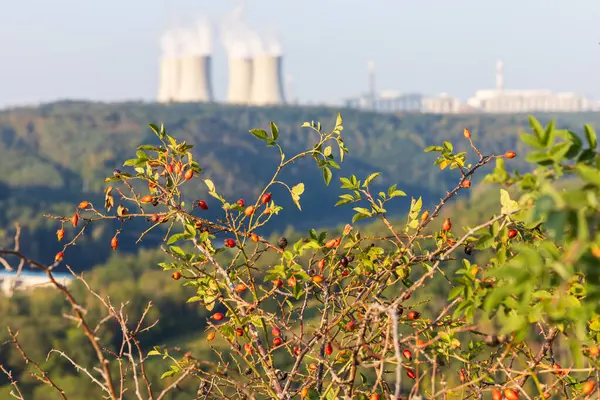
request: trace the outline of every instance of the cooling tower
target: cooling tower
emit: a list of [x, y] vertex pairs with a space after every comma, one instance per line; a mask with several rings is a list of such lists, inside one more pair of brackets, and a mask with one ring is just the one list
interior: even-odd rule
[[252, 60], [248, 58], [240, 58], [230, 57], [229, 62], [229, 76], [228, 99], [228, 103], [239, 104], [249, 104], [251, 99], [252, 81], [253, 74], [252, 65]]
[[179, 65], [178, 59], [172, 57], [161, 59], [159, 69], [159, 77], [158, 102], [167, 103], [176, 100], [177, 93], [179, 86], [178, 78], [179, 76]]
[[268, 105], [285, 103], [282, 81], [282, 60], [281, 56], [261, 55], [255, 57], [253, 61], [252, 87], [251, 94], [251, 99], [250, 103], [253, 105]]
[[207, 55], [201, 56], [189, 56], [180, 58], [180, 63], [178, 89], [175, 99], [179, 102], [213, 102], [213, 94], [211, 84], [211, 57]]

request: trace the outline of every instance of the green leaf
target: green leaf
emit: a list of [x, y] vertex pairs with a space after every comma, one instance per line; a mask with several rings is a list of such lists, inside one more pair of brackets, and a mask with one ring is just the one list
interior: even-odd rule
[[450, 292], [448, 296], [448, 300], [452, 300], [458, 297], [463, 294], [465, 288], [463, 287], [465, 286], [456, 286], [450, 290]]
[[[416, 200], [413, 198], [411, 202], [410, 212], [409, 213], [409, 217], [412, 219], [416, 219], [422, 208], [422, 197], [420, 197]], [[390, 197], [392, 197], [391, 195], [390, 193]]]
[[332, 178], [332, 174], [331, 170], [327, 167], [324, 167], [323, 170], [323, 177], [326, 185], [328, 186], [330, 183]]
[[503, 323], [500, 332], [504, 334], [507, 334], [519, 331], [525, 328], [528, 323], [526, 317], [515, 312], [511, 312]]
[[136, 152], [136, 156], [140, 159], [148, 159], [148, 155], [142, 150], [137, 150]]
[[270, 122], [270, 127], [272, 135], [272, 138], [274, 141], [278, 139], [279, 135], [279, 131], [277, 126], [274, 122]]
[[492, 246], [494, 242], [494, 239], [491, 234], [487, 233], [485, 233], [478, 239], [476, 243], [474, 248], [478, 250], [483, 250], [488, 248]]
[[582, 143], [580, 138], [574, 132], [561, 130], [559, 131], [555, 131], [556, 134], [561, 137], [568, 141], [572, 144], [569, 150], [565, 156], [566, 158], [571, 159], [578, 155], [581, 150], [583, 144]]
[[334, 168], [339, 169], [341, 168], [338, 163], [331, 159], [327, 161], [328, 165]]
[[205, 231], [201, 233], [199, 239], [201, 243], [205, 242], [209, 237], [210, 233]]
[[354, 186], [351, 181], [347, 178], [343, 177], [340, 177], [341, 187], [343, 189], [352, 189]]
[[304, 183], [300, 183], [296, 185], [291, 189], [291, 193], [292, 199], [299, 210], [303, 210], [301, 208], [300, 202], [300, 195], [304, 193]]
[[532, 221], [538, 221], [540, 218], [545, 217], [548, 212], [550, 212], [555, 205], [555, 201], [553, 197], [549, 195], [542, 195], [536, 200], [534, 208], [531, 217]]
[[401, 190], [394, 190], [390, 195], [389, 193], [390, 198], [402, 196], [406, 196], [406, 193]]
[[595, 149], [597, 145], [597, 139], [596, 134], [594, 128], [590, 125], [585, 123], [584, 127], [586, 138], [591, 149]]
[[180, 247], [176, 246], [170, 246], [170, 251], [176, 254], [181, 257], [185, 257], [185, 253]]
[[353, 201], [353, 200], [346, 199], [342, 199], [338, 201], [334, 206], [334, 207], [338, 207], [336, 206], [347, 204]]
[[152, 350], [148, 352], [147, 356], [161, 355], [161, 353], [155, 349], [156, 350]]
[[139, 151], [140, 150], [144, 150], [160, 152], [164, 152], [164, 149], [160, 147], [152, 145], [142, 145], [138, 146]]
[[158, 135], [160, 131], [159, 130], [158, 126], [157, 126], [154, 124], [150, 123], [149, 126], [154, 132], [154, 133]]
[[186, 302], [186, 303], [190, 303], [202, 301], [203, 299], [202, 297], [198, 296], [192, 296], [194, 297], [190, 297]]
[[203, 180], [208, 188], [209, 192], [215, 192], [215, 187], [214, 183], [210, 180], [208, 179]]
[[299, 196], [303, 194], [305, 189], [305, 185], [303, 183], [299, 183], [292, 188], [292, 193], [293, 193]]
[[196, 233], [197, 235], [197, 230], [195, 229], [194, 224], [190, 223], [186, 223], [184, 227], [185, 230], [187, 234], [188, 234], [192, 237], [195, 237]]
[[555, 123], [554, 119], [552, 119], [543, 132], [542, 137], [542, 142], [545, 146], [549, 146], [553, 144], [554, 140], [555, 133]]
[[545, 134], [544, 130], [541, 125], [534, 116], [529, 116], [528, 119], [529, 119], [529, 123], [533, 133], [537, 136], [541, 143], [545, 143]]
[[375, 172], [367, 177], [363, 184], [363, 187], [366, 188], [370, 183], [372, 181], [376, 178], [382, 173], [378, 172]]
[[579, 241], [583, 242], [587, 241], [589, 237], [589, 228], [585, 209], [579, 209], [577, 213], [577, 236]]
[[494, 288], [488, 295], [484, 300], [483, 309], [489, 316], [496, 308], [506, 297], [510, 292], [510, 288], [503, 286], [499, 286], [501, 287]]
[[568, 142], [565, 142], [557, 144], [550, 149], [549, 154], [552, 158], [554, 161], [559, 162], [564, 159], [565, 155], [569, 152], [573, 144]]
[[528, 145], [535, 148], [542, 149], [545, 147], [539, 140], [536, 136], [528, 133], [524, 133], [520, 135], [521, 140]]
[[171, 370], [169, 371], [168, 371], [162, 374], [160, 378], [161, 380], [167, 377], [173, 376], [176, 372], [172, 370]]
[[169, 238], [167, 244], [170, 245], [186, 237], [187, 236], [189, 236], [189, 234], [185, 233], [177, 233], [179, 234], [175, 234]]
[[582, 162], [582, 163], [593, 160], [595, 158], [596, 154], [594, 150], [590, 149], [585, 149], [580, 155], [577, 160], [577, 162]]
[[528, 154], [525, 158], [525, 161], [531, 163], [536, 163], [542, 165], [548, 165], [553, 163], [552, 159], [546, 152], [542, 151], [535, 151], [537, 152], [532, 152]]
[[585, 181], [592, 184], [596, 186], [600, 186], [600, 173], [597, 169], [590, 167], [586, 165], [577, 165], [575, 168], [576, 173]]
[[268, 137], [267, 132], [261, 129], [251, 129], [249, 132], [256, 137], [261, 140], [265, 140], [264, 141], [268, 140]]
[[338, 113], [337, 115], [336, 122], [335, 126], [337, 127], [341, 126], [343, 121], [341, 113]]
[[353, 210], [359, 213], [367, 216], [371, 216], [372, 215], [371, 211], [365, 208], [357, 207], [356, 206]]
[[501, 194], [501, 203], [502, 207], [501, 212], [503, 214], [509, 214], [519, 210], [519, 206], [517, 201], [511, 200], [509, 194], [506, 190], [502, 189], [500, 190]]
[[354, 215], [352, 219], [352, 223], [356, 222], [363, 219], [368, 218], [369, 216], [364, 214], [358, 213]]

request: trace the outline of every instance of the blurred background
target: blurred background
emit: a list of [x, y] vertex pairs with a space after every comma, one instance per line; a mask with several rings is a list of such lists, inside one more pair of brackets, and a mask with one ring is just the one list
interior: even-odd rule
[[[359, 180], [376, 171], [383, 172], [372, 190], [385, 190], [394, 183], [408, 195], [385, 206], [392, 221], [401, 227], [413, 198], [422, 198], [424, 209], [432, 207], [457, 181], [456, 171], [440, 171], [424, 148], [450, 140], [458, 151], [469, 151], [462, 129], [469, 128], [477, 145], [486, 154], [517, 151], [509, 167], [526, 172], [525, 148], [518, 135], [529, 130], [527, 115], [532, 113], [544, 124], [555, 118], [558, 128], [581, 133], [584, 122], [600, 127], [600, 24], [600, 2], [592, 0], [567, 1], [393, 0], [214, 1], [202, 0], [120, 0], [88, 1], [2, 0], [0, 36], [0, 248], [13, 247], [16, 222], [21, 226], [21, 250], [31, 258], [47, 264], [77, 232], [66, 225], [65, 243], [56, 241], [57, 221], [44, 217], [43, 213], [71, 216], [82, 199], [102, 206], [106, 178], [133, 156], [138, 145], [157, 143], [147, 123], [164, 124], [172, 135], [195, 145], [194, 158], [228, 201], [254, 201], [279, 161], [279, 154], [248, 134], [250, 128], [268, 128], [270, 120], [279, 125], [281, 142], [288, 156], [307, 149], [315, 139], [300, 125], [313, 119], [332, 129], [338, 111], [344, 116], [344, 139], [350, 153], [328, 188], [313, 160], [299, 161], [283, 174], [284, 182], [306, 184], [300, 212], [284, 190], [273, 189], [273, 198], [285, 209], [258, 233], [275, 241], [284, 234], [292, 244], [313, 228], [335, 233], [353, 217], [352, 206], [336, 207], [340, 177], [356, 174]], [[132, 222], [119, 236], [119, 249], [114, 253], [108, 244], [119, 226], [117, 221], [91, 225], [76, 246], [65, 249], [65, 263], [55, 269], [87, 308], [91, 320], [100, 320], [104, 310], [66, 272], [65, 264], [86, 275], [93, 286], [116, 301], [132, 300], [128, 309], [133, 321], [151, 299], [155, 307], [148, 317], [162, 322], [142, 339], [148, 349], [158, 343], [192, 350], [196, 357], [207, 359], [214, 357], [205, 340], [207, 310], [185, 300], [194, 295], [156, 265], [168, 257], [157, 247], [166, 231], [155, 231], [136, 244], [139, 234], [148, 227], [145, 221]], [[66, 324], [63, 314], [71, 309], [54, 289], [37, 289], [45, 280], [29, 269], [24, 275], [0, 271], [0, 322], [18, 331], [28, 354], [56, 377], [71, 399], [90, 398], [94, 386], [62, 359], [46, 356], [51, 348], [69, 349], [83, 366], [94, 360], [78, 327]], [[440, 216], [452, 216], [454, 226], [476, 225], [500, 209], [498, 189], [480, 182], [494, 167], [488, 165]], [[52, 395], [31, 376], [19, 353], [9, 346], [0, 346], [0, 363], [12, 369], [30, 399], [48, 400]], [[438, 310], [447, 298], [448, 285], [442, 278], [411, 299], [426, 316]], [[186, 200], [206, 199], [209, 204], [206, 218], [221, 217], [219, 208], [199, 178], [187, 185]], [[157, 386], [167, 364], [152, 361], [148, 369]], [[118, 346], [120, 339], [109, 325], [101, 334], [106, 346]], [[385, 228], [368, 220], [362, 226], [367, 234], [382, 235]], [[11, 384], [0, 373], [0, 398], [8, 398]], [[198, 387], [183, 386], [172, 398], [187, 399]], [[475, 252], [466, 259], [485, 262], [486, 255]], [[263, 257], [265, 270], [278, 260]], [[6, 330], [0, 328], [0, 344], [9, 338]], [[459, 263], [447, 265], [449, 277]], [[222, 349], [224, 344], [215, 339], [214, 346]]]
[[[0, 105], [30, 104], [67, 98], [112, 101], [135, 100], [153, 101], [157, 96], [161, 37], [169, 30], [194, 29], [197, 21], [209, 28], [179, 41], [188, 45], [181, 53], [205, 52], [211, 56], [214, 99], [222, 103], [227, 100], [228, 74], [228, 42], [267, 42], [278, 47], [283, 60], [282, 76], [289, 101], [310, 104], [342, 105], [345, 98], [371, 91], [368, 64], [375, 63], [375, 90], [435, 96], [444, 93], [465, 102], [479, 90], [496, 88], [497, 60], [504, 61], [505, 88], [513, 90], [548, 90], [556, 92], [571, 92], [594, 99], [600, 97], [598, 66], [600, 62], [599, 29], [594, 20], [600, 11], [600, 4], [592, 0], [548, 3], [542, 0], [520, 1], [491, 1], [463, 0], [449, 3], [443, 0], [411, 1], [310, 0], [299, 2], [260, 1], [158, 0], [95, 1], [57, 0], [4, 1], [2, 14], [5, 21], [0, 28]], [[257, 46], [246, 51], [256, 54]]]

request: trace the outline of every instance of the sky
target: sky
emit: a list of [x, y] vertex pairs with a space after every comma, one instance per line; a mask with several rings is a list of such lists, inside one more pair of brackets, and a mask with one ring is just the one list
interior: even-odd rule
[[[494, 88], [495, 82], [495, 64], [498, 59], [504, 60], [504, 80], [506, 89], [545, 89], [574, 92], [600, 99], [600, 0], [358, 0], [250, 0], [246, 2], [245, 19], [248, 24], [279, 39], [283, 49], [285, 74], [292, 78], [288, 96], [302, 103], [339, 104], [342, 98], [365, 92], [368, 86], [367, 62], [375, 61], [377, 90], [416, 91], [430, 96], [445, 92], [465, 100], [478, 89]], [[218, 22], [241, 2], [228, 0], [0, 0], [0, 108], [63, 99], [85, 99], [105, 101], [141, 100], [151, 101], [156, 98], [158, 79], [159, 37], [166, 28], [176, 26], [192, 16], [205, 17]], [[227, 88], [227, 59], [222, 44], [216, 41], [213, 60], [215, 96], [223, 101]]]

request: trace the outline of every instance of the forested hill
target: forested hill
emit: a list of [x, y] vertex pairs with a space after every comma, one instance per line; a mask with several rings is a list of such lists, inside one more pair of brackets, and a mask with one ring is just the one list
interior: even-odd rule
[[[113, 168], [121, 168], [123, 161], [134, 156], [137, 145], [157, 142], [147, 123], [164, 124], [171, 134], [195, 145], [194, 156], [205, 171], [205, 176], [215, 181], [220, 191], [233, 201], [241, 197], [252, 198], [271, 177], [279, 156], [275, 148], [267, 148], [247, 131], [252, 128], [266, 128], [271, 120], [279, 126], [281, 142], [287, 155], [302, 151], [313, 143], [316, 134], [300, 126], [306, 121], [320, 121], [326, 130], [334, 125], [336, 113], [341, 110], [344, 120], [343, 136], [350, 153], [340, 170], [335, 170], [331, 187], [326, 189], [322, 177], [313, 160], [304, 160], [288, 170], [283, 179], [291, 183], [304, 182], [303, 212], [296, 210], [283, 192], [274, 191], [274, 196], [286, 208], [270, 228], [280, 231], [291, 225], [298, 229], [338, 224], [351, 215], [350, 207], [333, 210], [338, 194], [339, 178], [353, 173], [360, 177], [376, 171], [382, 172], [382, 184], [395, 183], [410, 196], [424, 196], [426, 201], [437, 200], [448, 187], [449, 172], [442, 173], [431, 164], [435, 156], [423, 152], [424, 147], [450, 140], [460, 149], [466, 150], [462, 132], [468, 126], [482, 151], [489, 153], [514, 149], [518, 154], [523, 151], [517, 135], [528, 129], [527, 115], [492, 116], [390, 115], [326, 108], [301, 107], [253, 108], [218, 105], [185, 104], [165, 105], [133, 103], [58, 102], [37, 107], [0, 111], [0, 229], [6, 230], [13, 221], [19, 220], [26, 227], [24, 240], [32, 257], [51, 257], [58, 248], [54, 235], [56, 225], [41, 218], [42, 211], [71, 213], [75, 205], [83, 199], [101, 202], [104, 178], [112, 174]], [[557, 115], [559, 127], [580, 131], [584, 122], [599, 126], [600, 113]], [[100, 250], [92, 254], [77, 254], [82, 267], [103, 261], [104, 253]], [[103, 226], [88, 234], [88, 240], [110, 240], [113, 226]], [[135, 238], [122, 235], [122, 249], [131, 249]], [[206, 196], [204, 185], [197, 179], [195, 196]], [[399, 201], [393, 212], [405, 211], [405, 203]], [[542, 123], [548, 122], [551, 116], [537, 115]], [[517, 159], [513, 166], [526, 165]]]

